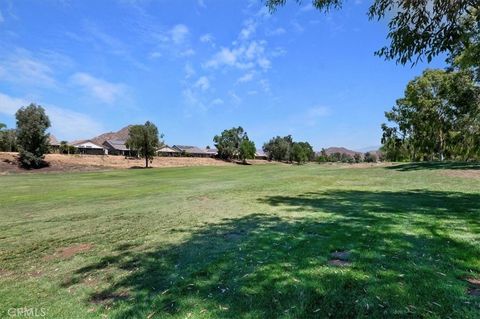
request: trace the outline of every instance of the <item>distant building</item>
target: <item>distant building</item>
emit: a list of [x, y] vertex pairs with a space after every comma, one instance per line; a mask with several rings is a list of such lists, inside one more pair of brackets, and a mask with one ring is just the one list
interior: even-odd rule
[[98, 145], [94, 143], [90, 140], [84, 140], [80, 141], [74, 141], [69, 144], [73, 146], [74, 146], [79, 154], [94, 155], [106, 155], [108, 154], [108, 150], [102, 146]]
[[122, 140], [106, 140], [103, 144], [104, 147], [108, 150], [108, 154], [113, 155], [131, 156], [132, 154], [131, 150], [126, 146], [126, 141]]
[[60, 143], [54, 135], [50, 134], [49, 137], [50, 153], [59, 153], [60, 151]]
[[194, 146], [179, 145], [175, 145], [171, 147], [179, 152], [180, 152], [181, 156], [202, 157], [215, 157], [217, 153], [217, 151], [213, 149], [204, 149]]
[[157, 154], [158, 156], [171, 157], [180, 156], [180, 152], [176, 149], [172, 148], [167, 145], [164, 146], [157, 150]]
[[266, 153], [262, 150], [261, 149], [257, 149], [255, 155], [255, 159], [266, 160], [268, 159], [268, 157]]

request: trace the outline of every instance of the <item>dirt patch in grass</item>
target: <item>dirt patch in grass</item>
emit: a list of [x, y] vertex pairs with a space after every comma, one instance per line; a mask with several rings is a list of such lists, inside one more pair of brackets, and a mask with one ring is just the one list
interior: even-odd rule
[[331, 257], [334, 259], [338, 259], [344, 261], [348, 261], [350, 258], [351, 253], [347, 251], [336, 251], [331, 253]]
[[471, 278], [467, 278], [466, 280], [469, 284], [470, 285], [467, 290], [467, 293], [472, 296], [480, 296], [480, 279]]
[[93, 248], [93, 245], [88, 243], [80, 243], [82, 244], [78, 244], [67, 247], [59, 248], [54, 254], [45, 256], [44, 258], [45, 260], [60, 259], [67, 259], [79, 253], [87, 252]]
[[0, 278], [4, 278], [9, 277], [15, 274], [14, 273], [14, 272], [3, 269], [0, 269]]
[[456, 177], [467, 178], [480, 179], [480, 170], [447, 170], [442, 172], [442, 175], [450, 177]]
[[351, 262], [338, 259], [332, 259], [328, 261], [328, 264], [331, 266], [342, 267], [346, 267], [351, 266]]
[[328, 264], [332, 266], [343, 267], [347, 267], [351, 265], [351, 262], [349, 261], [351, 253], [348, 251], [341, 250], [339, 251], [335, 251], [330, 254], [332, 259], [328, 260]]
[[130, 293], [127, 291], [120, 291], [122, 292], [114, 293], [103, 293], [95, 295], [90, 301], [94, 304], [106, 305], [110, 305], [117, 301], [126, 300], [130, 299]]

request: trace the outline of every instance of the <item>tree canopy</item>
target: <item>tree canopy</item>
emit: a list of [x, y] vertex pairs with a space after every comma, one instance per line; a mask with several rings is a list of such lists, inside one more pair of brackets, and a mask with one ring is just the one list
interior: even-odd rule
[[240, 143], [239, 152], [239, 157], [245, 165], [247, 159], [253, 159], [255, 158], [256, 148], [254, 142], [249, 140], [250, 139], [246, 138]]
[[129, 136], [126, 143], [130, 149], [135, 150], [139, 156], [145, 159], [145, 167], [148, 168], [148, 164], [150, 160], [152, 160], [155, 155], [158, 148], [161, 144], [160, 140], [163, 136], [163, 134], [159, 136], [159, 132], [156, 126], [151, 122], [147, 121], [144, 125], [134, 125], [130, 127], [129, 132]]
[[239, 157], [241, 143], [245, 140], [248, 140], [248, 135], [241, 126], [224, 130], [220, 135], [216, 135], [213, 140], [218, 151], [218, 155], [220, 158], [228, 160]]
[[49, 148], [49, 134], [45, 131], [51, 126], [50, 121], [45, 112], [44, 108], [33, 103], [28, 106], [20, 108], [16, 113], [16, 123], [17, 127], [16, 132], [16, 138], [20, 155], [20, 161], [21, 165], [27, 168], [38, 168], [45, 165], [44, 158], [44, 154], [48, 152]]
[[405, 91], [405, 96], [397, 101], [393, 109], [385, 114], [388, 121], [394, 123], [394, 126], [382, 125], [383, 134], [382, 138], [383, 150], [386, 158], [390, 160], [406, 159], [411, 160], [478, 159], [480, 154], [480, 96], [480, 89], [475, 82], [473, 74], [467, 71], [425, 70], [422, 75], [409, 82]]

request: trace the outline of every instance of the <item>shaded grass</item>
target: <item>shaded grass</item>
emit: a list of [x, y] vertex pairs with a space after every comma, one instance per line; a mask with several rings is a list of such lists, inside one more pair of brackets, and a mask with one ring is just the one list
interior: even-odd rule
[[[468, 295], [467, 277], [480, 277], [480, 195], [477, 180], [445, 177], [434, 170], [400, 171], [378, 168], [354, 169], [317, 166], [266, 166], [165, 169], [43, 176], [10, 176], [0, 179], [0, 186], [10, 185], [0, 196], [3, 208], [0, 215], [1, 243], [0, 267], [7, 275], [0, 277], [0, 317], [11, 306], [46, 306], [51, 318], [94, 317], [104, 314], [112, 318], [316, 318], [320, 317], [353, 318], [365, 317], [384, 318], [478, 318], [480, 304], [478, 297]], [[92, 249], [67, 258], [58, 258], [58, 250], [79, 243], [91, 243]], [[348, 251], [351, 266], [338, 268], [328, 264], [333, 251]]]

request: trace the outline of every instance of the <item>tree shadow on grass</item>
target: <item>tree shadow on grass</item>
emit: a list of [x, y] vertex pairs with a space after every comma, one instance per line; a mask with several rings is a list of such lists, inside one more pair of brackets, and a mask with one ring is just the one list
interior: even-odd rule
[[401, 164], [390, 166], [384, 168], [391, 170], [406, 171], [429, 170], [443, 169], [466, 170], [480, 170], [480, 163], [476, 162], [452, 162], [447, 161], [443, 162], [417, 162]]
[[[322, 193], [308, 193], [297, 196], [271, 196], [260, 199], [261, 203], [300, 213], [297, 218], [281, 218], [273, 215], [255, 214], [236, 219], [224, 219], [219, 223], [187, 231], [187, 238], [181, 243], [143, 251], [138, 247], [120, 246], [116, 254], [78, 270], [64, 286], [68, 287], [103, 272], [119, 273], [106, 289], [93, 293], [87, 303], [106, 304], [111, 318], [209, 317], [214, 318], [316, 318], [331, 317], [342, 318], [365, 317], [433, 317], [472, 318], [478, 313], [479, 301], [466, 294], [466, 284], [462, 279], [471, 271], [479, 273], [480, 248], [476, 245], [452, 236], [450, 232], [453, 228], [460, 234], [472, 232], [463, 228], [468, 223], [478, 235], [479, 195], [431, 191], [395, 192], [330, 191]], [[349, 251], [351, 265], [347, 267], [329, 266], [332, 251]]]

